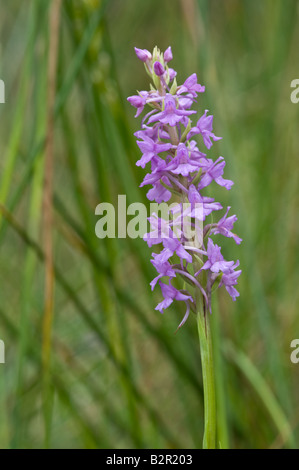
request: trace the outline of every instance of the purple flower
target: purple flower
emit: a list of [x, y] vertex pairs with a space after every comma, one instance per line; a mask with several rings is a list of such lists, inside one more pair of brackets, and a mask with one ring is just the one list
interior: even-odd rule
[[221, 218], [217, 224], [213, 224], [210, 234], [221, 234], [229, 238], [233, 238], [238, 245], [242, 242], [242, 239], [232, 232], [233, 226], [237, 219], [236, 215], [231, 216], [227, 218], [227, 215], [230, 209], [230, 207], [228, 207], [226, 212], [224, 216]]
[[242, 271], [241, 270], [235, 271], [233, 270], [240, 265], [238, 260], [232, 267], [225, 272], [223, 273], [219, 286], [220, 288], [223, 284], [224, 285], [227, 291], [232, 298], [234, 302], [239, 295], [239, 292], [233, 286], [237, 285], [237, 280], [240, 275]]
[[170, 306], [174, 299], [176, 300], [185, 301], [189, 300], [193, 303], [193, 299], [191, 295], [187, 295], [178, 290], [171, 285], [167, 285], [159, 281], [159, 284], [161, 288], [164, 299], [156, 308], [156, 310], [159, 310], [163, 314], [163, 310]]
[[[190, 216], [195, 216], [203, 221], [209, 215], [214, 211], [217, 211], [223, 209], [220, 203], [214, 201], [214, 199], [209, 197], [203, 196], [199, 193], [192, 183], [189, 188], [188, 199], [191, 204], [190, 211]], [[196, 213], [195, 211], [194, 207], [197, 207]]]
[[174, 234], [172, 237], [167, 238], [163, 238], [162, 241], [164, 248], [159, 255], [158, 254], [156, 259], [158, 259], [163, 262], [167, 261], [167, 260], [175, 254], [182, 260], [186, 260], [188, 263], [192, 263], [192, 256], [185, 249], [181, 243], [177, 238], [174, 238]]
[[171, 81], [176, 77], [177, 73], [174, 69], [169, 67], [168, 70], [169, 76], [169, 80]]
[[143, 130], [140, 130], [134, 133], [134, 136], [138, 138], [139, 139], [145, 140], [143, 136], [149, 137], [153, 140], [155, 141], [159, 140], [159, 136], [161, 138], [168, 138], [168, 134], [161, 129], [161, 126], [158, 122], [155, 126], [151, 127], [143, 126]]
[[239, 294], [237, 290], [233, 286], [237, 284], [237, 279], [241, 273], [241, 270], [235, 272], [235, 270], [239, 265], [239, 260], [235, 263], [232, 261], [225, 261], [221, 253], [221, 249], [218, 245], [214, 245], [211, 239], [209, 237], [207, 252], [208, 256], [208, 260], [201, 269], [205, 270], [209, 269], [213, 273], [219, 274], [221, 271], [222, 275], [221, 280], [218, 286], [225, 285], [227, 291], [234, 301], [236, 298]]
[[147, 101], [146, 99], [148, 95], [148, 93], [146, 92], [140, 92], [140, 95], [135, 95], [127, 98], [130, 104], [136, 108], [137, 108], [137, 111], [135, 117], [138, 117], [141, 113], [142, 112]]
[[151, 159], [151, 172], [145, 175], [143, 182], [140, 185], [140, 187], [143, 187], [144, 185], [153, 184], [157, 182], [162, 178], [165, 173], [167, 165], [166, 161], [159, 157], [155, 156]]
[[168, 178], [165, 174], [166, 164], [165, 160], [158, 157], [153, 157], [151, 161], [152, 167], [152, 171], [146, 175], [140, 187], [147, 185], [153, 185], [152, 189], [148, 191], [147, 196], [150, 201], [156, 201], [157, 203], [166, 202], [171, 198], [171, 192], [160, 183], [162, 182], [171, 188], [171, 184]]
[[199, 190], [207, 186], [214, 180], [219, 185], [224, 187], [229, 190], [232, 186], [234, 184], [233, 181], [225, 179], [222, 176], [224, 170], [225, 164], [223, 157], [219, 157], [214, 163], [213, 160], [208, 159], [203, 162], [201, 166], [203, 171], [203, 175], [198, 186]]
[[152, 59], [152, 55], [148, 50], [144, 49], [140, 49], [135, 47], [135, 52], [137, 56], [141, 61], [146, 63]]
[[156, 61], [154, 64], [154, 71], [157, 76], [161, 76], [164, 75], [165, 71], [165, 70], [163, 66], [160, 62]]
[[192, 128], [188, 134], [187, 138], [189, 139], [192, 136], [197, 134], [201, 134], [203, 138], [204, 143], [207, 148], [210, 149], [212, 145], [211, 138], [215, 141], [222, 139], [222, 137], [217, 137], [213, 134], [212, 129], [213, 131], [213, 116], [207, 116], [207, 114], [208, 110], [205, 110], [205, 112], [203, 116], [199, 119], [195, 127]]
[[179, 105], [180, 109], [182, 109], [186, 110], [190, 109], [193, 104], [194, 100], [192, 96], [193, 95], [181, 95], [178, 97], [179, 101]]
[[[205, 92], [205, 87], [199, 84], [195, 73], [189, 76], [181, 86], [175, 81], [169, 85], [176, 75], [176, 71], [168, 67], [168, 62], [173, 58], [171, 48], [167, 47], [163, 55], [157, 47], [152, 55], [149, 51], [135, 48], [138, 58], [145, 63], [147, 72], [151, 76], [153, 83], [149, 92], [143, 91], [127, 100], [137, 109], [136, 116], [140, 115], [147, 104], [152, 108], [142, 119], [141, 129], [135, 133], [142, 156], [136, 163], [143, 168], [150, 162], [150, 170], [145, 176], [140, 186], [151, 185], [146, 198], [159, 204], [170, 200], [173, 194], [181, 201], [166, 207], [167, 215], [160, 206], [159, 211], [164, 217], [159, 217], [154, 212], [149, 219], [151, 231], [143, 236], [149, 247], [156, 245], [162, 246], [158, 253], [154, 253], [151, 261], [158, 274], [150, 284], [153, 291], [158, 281], [164, 298], [156, 307], [161, 313], [175, 300], [184, 301], [186, 305], [186, 312], [179, 326], [183, 325], [189, 315], [191, 307], [195, 311], [204, 306], [211, 311], [211, 299], [212, 289], [224, 286], [234, 301], [240, 295], [235, 287], [242, 270], [237, 270], [240, 261], [226, 261], [221, 252], [221, 247], [214, 243], [211, 237], [218, 234], [233, 239], [238, 245], [242, 240], [232, 230], [237, 217], [233, 215], [228, 217], [229, 207], [219, 221], [207, 223], [206, 218], [222, 209], [222, 205], [213, 198], [205, 195], [204, 190], [214, 181], [223, 188], [230, 189], [234, 182], [223, 177], [225, 162], [223, 157], [213, 160], [199, 150], [196, 141], [191, 138], [196, 135], [201, 135], [205, 146], [209, 151], [214, 141], [221, 139], [213, 134], [213, 115], [207, 116], [208, 110], [198, 119], [196, 125], [192, 124], [191, 115], [196, 112], [191, 109], [199, 93]], [[184, 279], [193, 286], [192, 295], [187, 291], [178, 289], [172, 286], [170, 281], [175, 278], [177, 282]], [[203, 305], [197, 307], [193, 298], [194, 289], [200, 290]], [[165, 284], [160, 278], [166, 278]], [[202, 266], [199, 270], [198, 263]]]
[[211, 238], [209, 238], [208, 241], [207, 251], [208, 259], [204, 264], [201, 269], [202, 270], [208, 270], [208, 269], [213, 273], [225, 272], [225, 271], [230, 269], [234, 264], [234, 262], [232, 261], [225, 261], [221, 253], [221, 249], [218, 245], [214, 244]]
[[202, 93], [205, 91], [205, 87], [197, 83], [197, 76], [194, 72], [194, 74], [187, 78], [183, 85], [179, 87], [178, 94], [186, 93], [190, 93], [193, 97], [197, 97], [197, 93]]
[[172, 278], [176, 276], [175, 272], [173, 270], [173, 266], [167, 261], [161, 261], [156, 253], [153, 253], [153, 258], [151, 261], [154, 266], [159, 274], [156, 278], [152, 279], [154, 280], [150, 283], [152, 291], [153, 290], [158, 280], [163, 277], [167, 277]]
[[189, 142], [189, 150], [191, 154], [193, 159], [197, 159], [201, 161], [199, 162], [202, 162], [201, 167], [203, 166], [204, 162], [206, 162], [209, 160], [206, 158], [206, 154], [198, 150], [197, 146], [196, 141], [192, 140], [190, 141]]
[[159, 281], [159, 282], [164, 300], [157, 305], [156, 309], [163, 313], [163, 310], [167, 308], [172, 304], [173, 300], [184, 301], [186, 304], [187, 309], [183, 319], [179, 325], [177, 329], [179, 329], [186, 321], [189, 315], [190, 310], [190, 306], [188, 301], [193, 302], [192, 296], [184, 294], [184, 293], [178, 290], [171, 285], [167, 285]]
[[171, 47], [170, 46], [165, 50], [164, 54], [163, 59], [164, 57], [164, 62], [166, 63], [170, 62], [173, 58]]
[[170, 222], [158, 217], [157, 214], [153, 213], [154, 214], [150, 217], [148, 219], [153, 230], [150, 232], [144, 235], [143, 239], [146, 241], [149, 247], [156, 244], [162, 243], [165, 238], [173, 237], [174, 235], [170, 227]]
[[167, 171], [171, 171], [174, 174], [179, 174], [186, 177], [187, 176], [195, 171], [198, 171], [199, 165], [196, 160], [192, 160], [189, 156], [189, 151], [184, 143], [180, 143], [177, 148], [177, 153], [175, 157], [169, 163], [166, 168]]
[[147, 163], [152, 160], [152, 158], [158, 155], [159, 153], [170, 150], [173, 146], [169, 143], [165, 143], [159, 142], [157, 143], [149, 137], [145, 135], [143, 137], [144, 141], [137, 141], [137, 145], [138, 145], [143, 154], [140, 160], [137, 161], [136, 165], [141, 167], [144, 168]]
[[195, 111], [180, 110], [176, 108], [176, 102], [175, 98], [171, 95], [166, 95], [164, 102], [164, 111], [159, 112], [149, 118], [148, 123], [152, 123], [158, 121], [164, 124], [168, 124], [173, 127], [181, 121], [182, 121], [183, 117], [195, 113]]
[[[169, 201], [171, 197], [171, 192], [166, 188], [159, 182], [154, 184], [152, 188], [147, 192], [147, 197], [150, 201], [154, 201], [160, 204], [160, 203]], [[163, 180], [165, 178], [162, 178], [162, 182]]]

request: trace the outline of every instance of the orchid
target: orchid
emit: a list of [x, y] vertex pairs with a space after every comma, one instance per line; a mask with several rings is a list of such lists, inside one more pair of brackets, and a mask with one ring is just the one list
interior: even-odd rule
[[[192, 311], [196, 314], [200, 340], [205, 391], [205, 427], [204, 447], [215, 447], [215, 406], [214, 399], [206, 400], [207, 393], [213, 394], [214, 381], [213, 374], [211, 339], [207, 312], [212, 312], [211, 295], [217, 288], [224, 286], [234, 302], [239, 295], [236, 286], [242, 270], [237, 270], [240, 261], [225, 260], [221, 252], [221, 247], [212, 241], [214, 236], [220, 235], [233, 239], [239, 245], [242, 240], [232, 230], [237, 218], [235, 214], [227, 217], [230, 206], [217, 223], [212, 216], [223, 209], [222, 205], [204, 193], [209, 186], [215, 183], [229, 191], [234, 182], [223, 177], [225, 162], [223, 157], [213, 160], [202, 151], [193, 137], [199, 135], [205, 147], [209, 150], [213, 144], [221, 139], [213, 133], [213, 116], [206, 110], [193, 126], [191, 118], [197, 111], [190, 109], [200, 93], [205, 92], [205, 87], [198, 83], [198, 79], [195, 73], [188, 77], [181, 86], [177, 84], [175, 71], [167, 66], [173, 58], [171, 47], [167, 48], [163, 54], [156, 46], [152, 54], [148, 50], [135, 48], [137, 56], [145, 65], [146, 70], [153, 82], [150, 91], [141, 91], [127, 99], [137, 110], [136, 117], [140, 115], [147, 104], [152, 109], [143, 117], [141, 129], [135, 133], [137, 144], [143, 154], [136, 164], [144, 169], [148, 164], [150, 168], [140, 186], [153, 185], [147, 194], [148, 199], [157, 203], [168, 202], [173, 198], [174, 202], [168, 212], [168, 221], [154, 214], [148, 219], [153, 230], [143, 236], [149, 247], [162, 244], [161, 252], [153, 254], [152, 263], [158, 274], [151, 283], [152, 290], [159, 284], [163, 299], [155, 308], [162, 313], [175, 301], [183, 301], [187, 308], [178, 328], [184, 324]], [[172, 284], [176, 280], [176, 287]]]
[[[137, 57], [144, 62], [147, 70], [151, 76], [156, 89], [152, 86], [150, 91], [140, 91], [138, 95], [129, 97], [128, 102], [138, 109], [137, 116], [147, 104], [155, 108], [143, 118], [142, 129], [135, 133], [142, 155], [136, 164], [144, 169], [148, 163], [152, 166], [140, 186], [153, 185], [147, 194], [149, 200], [159, 203], [169, 201], [173, 195], [181, 195], [181, 202], [171, 211], [172, 217], [182, 209], [182, 223], [192, 225], [191, 218], [204, 223], [211, 214], [222, 209], [222, 205], [201, 192], [214, 182], [228, 190], [232, 187], [233, 181], [223, 178], [225, 159], [221, 157], [214, 161], [206, 156], [191, 137], [201, 135], [205, 146], [210, 149], [214, 142], [220, 140], [213, 132], [213, 116], [208, 114], [208, 110], [198, 119], [196, 125], [192, 127], [190, 116], [196, 112], [190, 109], [198, 94], [205, 92], [205, 87], [199, 84], [196, 74], [192, 74], [179, 87], [174, 79], [171, 85], [168, 63], [173, 58], [170, 46], [163, 54], [156, 47], [152, 54], [147, 50], [135, 48]], [[228, 287], [227, 291], [235, 301], [237, 294], [236, 288], [232, 288], [241, 272], [240, 270], [232, 274], [233, 267], [238, 265], [232, 261], [225, 261], [220, 252], [219, 246], [214, 244], [210, 237], [219, 234], [234, 239], [238, 245], [242, 239], [231, 231], [237, 218], [234, 214], [227, 219], [228, 209], [218, 223], [206, 223], [201, 232], [197, 226], [197, 242], [200, 246], [193, 243], [191, 254], [186, 251], [184, 246], [189, 240], [176, 238], [168, 225], [168, 235], [162, 236], [147, 234], [144, 238], [150, 246], [156, 241], [163, 244], [163, 249], [160, 255], [156, 256], [153, 264], [157, 269], [160, 277], [164, 272], [164, 278], [173, 279], [174, 275], [169, 266], [161, 271], [161, 262], [168, 262], [175, 256], [184, 262], [180, 276], [189, 275], [195, 286], [199, 283], [207, 301], [204, 308], [211, 311], [210, 298], [216, 272], [222, 272], [221, 285]], [[156, 229], [166, 225], [161, 219], [151, 217], [150, 223], [156, 222]], [[196, 268], [201, 263], [200, 269], [195, 269], [196, 276], [192, 276], [191, 267]], [[212, 275], [202, 277], [202, 271], [206, 271]], [[201, 251], [200, 260], [196, 254], [196, 249]], [[192, 304], [195, 299], [191, 292]]]

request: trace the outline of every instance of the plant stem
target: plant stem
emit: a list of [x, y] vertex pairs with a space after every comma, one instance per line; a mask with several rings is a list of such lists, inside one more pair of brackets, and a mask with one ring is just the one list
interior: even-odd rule
[[204, 428], [203, 449], [216, 449], [216, 408], [215, 387], [214, 372], [212, 348], [212, 341], [209, 318], [204, 306], [206, 302], [202, 301], [199, 303], [200, 307], [198, 310], [197, 317], [198, 332], [200, 343], [202, 370], [204, 393]]
[[48, 93], [46, 106], [47, 120], [47, 125], [45, 147], [45, 166], [43, 204], [43, 229], [45, 260], [45, 283], [44, 306], [42, 346], [43, 386], [44, 419], [45, 423], [45, 447], [49, 448], [50, 444], [51, 424], [53, 400], [53, 393], [50, 372], [51, 350], [51, 341], [54, 310], [54, 272], [53, 249], [53, 188], [54, 166], [54, 126], [57, 67], [59, 47], [59, 34], [61, 11], [61, 4], [62, 0], [52, 0], [49, 13], [49, 45], [48, 68]]
[[230, 444], [229, 441], [230, 440], [227, 414], [226, 391], [227, 393], [225, 377], [227, 375], [226, 364], [223, 357], [223, 353], [222, 349], [220, 317], [219, 314], [218, 297], [216, 293], [212, 297], [212, 310], [213, 314], [211, 317], [211, 326], [213, 333], [213, 344], [215, 380], [217, 411], [217, 443], [221, 449], [229, 449]]

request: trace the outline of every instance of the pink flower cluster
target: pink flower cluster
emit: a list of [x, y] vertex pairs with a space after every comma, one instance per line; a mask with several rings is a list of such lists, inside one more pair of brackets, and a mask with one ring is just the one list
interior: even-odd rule
[[[234, 301], [239, 294], [235, 287], [241, 271], [236, 269], [240, 262], [226, 261], [221, 253], [221, 248], [213, 241], [212, 236], [220, 234], [233, 239], [238, 245], [242, 241], [233, 231], [233, 225], [237, 219], [236, 215], [228, 216], [229, 206], [221, 219], [217, 222], [208, 219], [212, 213], [223, 209], [220, 203], [203, 194], [204, 189], [214, 182], [228, 190], [232, 187], [233, 181], [223, 178], [225, 162], [221, 156], [215, 162], [201, 151], [193, 137], [199, 135], [202, 146], [209, 150], [215, 141], [222, 139], [213, 133], [213, 116], [206, 109], [193, 126], [191, 118], [197, 112], [191, 109], [199, 93], [205, 92], [205, 87], [199, 84], [195, 73], [188, 77], [182, 85], [177, 85], [176, 72], [167, 65], [173, 58], [170, 46], [163, 54], [156, 47], [152, 53], [144, 49], [135, 48], [136, 55], [144, 63], [146, 71], [153, 82], [149, 91], [141, 91], [127, 99], [137, 110], [136, 117], [140, 115], [146, 106], [152, 109], [142, 118], [141, 130], [135, 133], [142, 155], [136, 164], [144, 169], [148, 164], [150, 169], [140, 186], [151, 185], [147, 195], [148, 199], [157, 203], [168, 202], [172, 198], [178, 202], [169, 209], [169, 219], [165, 220], [154, 214], [148, 219], [153, 230], [144, 237], [149, 246], [162, 244], [163, 249], [158, 253], [153, 253], [152, 263], [159, 274], [151, 283], [152, 290], [159, 283], [164, 298], [155, 308], [162, 313], [175, 299], [186, 303], [186, 313], [179, 327], [187, 320], [190, 310], [197, 311], [194, 290], [199, 289], [206, 308], [211, 311], [211, 291], [223, 284]], [[187, 221], [188, 229], [194, 228], [193, 237], [186, 236], [186, 230], [182, 230], [182, 223]], [[173, 285], [175, 278], [184, 282], [184, 288], [179, 289]]]

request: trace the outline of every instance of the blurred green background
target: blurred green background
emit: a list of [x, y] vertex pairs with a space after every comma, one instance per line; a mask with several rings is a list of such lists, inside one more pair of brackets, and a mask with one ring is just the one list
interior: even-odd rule
[[298, 162], [299, 135], [298, 130], [299, 104], [292, 104], [290, 82], [298, 77], [299, 3], [295, 0], [164, 0], [108, 0], [62, 0], [55, 105], [53, 177], [54, 181], [53, 212], [54, 286], [53, 324], [46, 334], [51, 337], [49, 361], [43, 361], [45, 300], [44, 211], [45, 139], [49, 122], [47, 102], [50, 0], [0, 1], [0, 77], [5, 83], [6, 104], [0, 104], [0, 250], [0, 337], [5, 343], [6, 363], [0, 365], [0, 448], [200, 448], [203, 428], [203, 399], [199, 348], [194, 317], [174, 336], [184, 311], [178, 303], [161, 315], [154, 308], [160, 298], [160, 292], [151, 293], [149, 283], [154, 276], [148, 246], [140, 239], [97, 240], [95, 206], [104, 201], [116, 204], [118, 193], [127, 195], [127, 202], [146, 202], [146, 188], [138, 188], [145, 172], [134, 165], [140, 154], [133, 135], [141, 124], [125, 97], [148, 87], [148, 78], [134, 53], [134, 46], [151, 50], [156, 44], [163, 51], [171, 44], [179, 84], [195, 71], [206, 90], [195, 106], [199, 113], [208, 108], [214, 116], [214, 132], [224, 138], [215, 144], [210, 156], [223, 155], [227, 162], [225, 176], [236, 181], [230, 192], [215, 187], [214, 197], [238, 215], [236, 230], [244, 241], [239, 247], [231, 240], [223, 241], [223, 250], [229, 259], [239, 259], [243, 270], [239, 283], [240, 296], [234, 304], [224, 289], [220, 291], [212, 314], [218, 397], [219, 423], [225, 448], [270, 448], [299, 447], [299, 366], [290, 362], [290, 340], [299, 337]]

